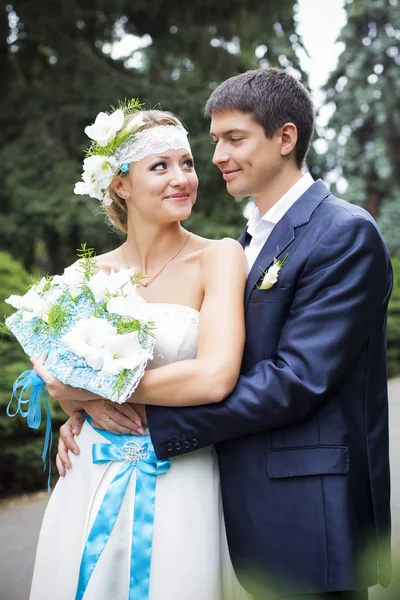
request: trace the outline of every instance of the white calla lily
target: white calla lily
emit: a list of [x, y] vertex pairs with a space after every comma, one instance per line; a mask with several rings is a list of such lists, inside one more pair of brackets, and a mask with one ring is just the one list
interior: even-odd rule
[[121, 269], [117, 271], [111, 268], [110, 279], [110, 287], [109, 291], [113, 294], [120, 290], [124, 292], [124, 293], [130, 290], [133, 286], [131, 280], [133, 272], [132, 269]]
[[269, 270], [265, 275], [259, 288], [261, 290], [267, 290], [273, 287], [273, 285], [277, 282], [278, 278], [278, 274], [274, 271]]
[[[125, 295], [112, 298], [107, 302], [107, 311], [121, 316], [139, 320], [143, 323], [147, 323], [152, 320], [148, 304], [137, 292], [135, 287], [132, 284]], [[126, 286], [125, 290], [129, 286]]]
[[93, 155], [84, 159], [83, 166], [84, 169], [82, 177], [84, 182], [94, 184], [102, 189], [108, 187], [111, 182], [114, 175], [118, 168], [117, 162], [114, 156], [105, 156]]
[[94, 317], [80, 321], [66, 334], [60, 338], [70, 351], [79, 356], [85, 358], [86, 362], [95, 370], [101, 370], [104, 360], [104, 347], [108, 340], [117, 334], [117, 330], [108, 321]]
[[120, 269], [118, 272], [111, 269], [111, 273], [107, 275], [104, 271], [100, 270], [88, 280], [87, 285], [94, 295], [96, 303], [104, 300], [106, 295], [114, 295], [118, 293], [123, 294], [125, 286], [128, 284], [132, 285], [131, 283], [132, 271], [128, 269]]
[[118, 335], [112, 338], [109, 338], [104, 348], [104, 364], [101, 373], [107, 375], [116, 375], [125, 369], [133, 370], [151, 357], [151, 353], [140, 345], [138, 336], [138, 332], [133, 332], [128, 334]]
[[124, 114], [122, 110], [118, 109], [109, 115], [107, 113], [101, 112], [96, 117], [94, 124], [85, 128], [85, 132], [88, 137], [97, 142], [100, 146], [104, 147], [115, 138], [118, 131], [122, 128], [124, 120]]
[[131, 119], [131, 120], [126, 127], [124, 131], [131, 132], [133, 132], [140, 128], [145, 123], [142, 112], [138, 112], [140, 113]]
[[47, 280], [46, 277], [42, 277], [39, 282], [31, 286], [30, 290], [37, 292], [37, 293], [41, 293], [46, 285], [47, 284]]
[[104, 193], [110, 184], [114, 175], [118, 168], [117, 160], [112, 156], [104, 156], [94, 155], [86, 158], [83, 163], [84, 167], [82, 175], [82, 181], [75, 183], [74, 193], [81, 195], [88, 195], [104, 202], [106, 197], [111, 200], [109, 196]]
[[64, 284], [68, 286], [69, 291], [72, 298], [76, 298], [81, 292], [84, 281], [84, 274], [81, 267], [77, 262], [65, 269], [63, 275], [55, 275], [53, 279], [53, 283], [60, 285]]
[[95, 184], [82, 181], [75, 184], [74, 193], [78, 195], [87, 195], [98, 200], [102, 200], [104, 195], [100, 187]]
[[17, 309], [25, 308], [30, 307], [30, 299], [35, 299], [40, 298], [37, 293], [30, 289], [24, 296], [18, 295], [12, 295], [4, 301]]
[[5, 302], [18, 309], [24, 309], [22, 316], [22, 321], [29, 321], [36, 317], [41, 319], [46, 322], [48, 322], [48, 315], [53, 305], [64, 292], [61, 290], [55, 290], [49, 295], [44, 298], [39, 295], [34, 289], [30, 289], [24, 296], [11, 295]]
[[107, 292], [107, 288], [109, 283], [109, 277], [104, 271], [100, 270], [87, 281], [87, 286], [92, 292], [96, 302], [102, 302], [104, 299]]
[[278, 260], [275, 257], [271, 266], [266, 271], [262, 271], [262, 280], [261, 285], [257, 287], [260, 290], [267, 290], [273, 287], [277, 281], [279, 274], [289, 255], [287, 252], [282, 259]]

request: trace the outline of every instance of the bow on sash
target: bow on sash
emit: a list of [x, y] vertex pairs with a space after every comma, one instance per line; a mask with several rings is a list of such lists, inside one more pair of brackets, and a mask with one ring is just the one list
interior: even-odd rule
[[[48, 457], [49, 464], [48, 485], [48, 492], [50, 492], [51, 464], [52, 428], [52, 422], [48, 399], [48, 394], [44, 382], [34, 369], [23, 372], [14, 383], [11, 398], [7, 407], [6, 412], [7, 416], [14, 417], [18, 414], [27, 420], [28, 427], [32, 429], [38, 429], [41, 424], [41, 403], [44, 402], [46, 413], [46, 428], [44, 445], [42, 453], [42, 459], [45, 471], [46, 467], [46, 458]], [[15, 397], [18, 404], [15, 412], [11, 413], [11, 405]], [[24, 410], [24, 405], [28, 405], [27, 410]]]
[[90, 531], [82, 556], [75, 600], [82, 600], [93, 572], [111, 534], [133, 471], [137, 468], [135, 498], [135, 511], [131, 550], [130, 573], [129, 600], [147, 600], [149, 591], [152, 542], [156, 485], [156, 475], [169, 471], [170, 465], [169, 460], [157, 460], [149, 435], [133, 440], [131, 435], [121, 435], [95, 429], [112, 443], [94, 443], [92, 449], [93, 463], [98, 464], [114, 461], [122, 462], [121, 466], [108, 488]]

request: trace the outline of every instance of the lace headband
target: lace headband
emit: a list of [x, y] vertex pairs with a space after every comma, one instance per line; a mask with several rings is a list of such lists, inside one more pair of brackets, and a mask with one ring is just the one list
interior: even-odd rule
[[115, 152], [115, 158], [120, 168], [127, 164], [139, 161], [148, 156], [159, 154], [172, 150], [186, 150], [191, 154], [191, 149], [187, 138], [188, 133], [183, 127], [167, 125], [165, 126], [157, 126], [137, 133], [126, 140]]
[[[187, 137], [188, 134], [183, 127], [176, 125], [156, 126], [137, 133], [139, 128], [145, 124], [142, 113], [138, 110], [139, 102], [133, 99], [110, 114], [101, 112], [97, 116], [94, 124], [85, 128], [85, 132], [92, 140], [91, 147], [86, 151], [87, 156], [84, 160], [83, 165], [82, 181], [75, 183], [74, 194], [88, 195], [101, 201], [108, 206], [114, 202], [107, 192], [115, 173], [119, 171], [128, 172], [130, 163], [137, 162], [150, 155], [163, 153], [172, 150], [187, 150], [190, 154], [191, 150]], [[127, 126], [123, 127], [125, 117], [133, 113], [132, 111], [137, 113], [130, 121]]]

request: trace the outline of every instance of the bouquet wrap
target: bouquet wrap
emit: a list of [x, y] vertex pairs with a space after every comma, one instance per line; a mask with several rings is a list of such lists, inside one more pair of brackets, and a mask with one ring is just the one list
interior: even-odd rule
[[[142, 277], [127, 269], [107, 273], [98, 269], [93, 251], [83, 245], [78, 262], [64, 270], [64, 275], [44, 278], [32, 285], [24, 296], [12, 296], [5, 301], [17, 308], [17, 312], [6, 319], [6, 326], [15, 336], [27, 354], [36, 358], [46, 354], [45, 365], [49, 372], [60, 381], [73, 387], [85, 389], [98, 395], [119, 403], [125, 402], [135, 390], [144, 372], [148, 360], [153, 358], [154, 336], [149, 306], [136, 291]], [[44, 401], [47, 419], [46, 434], [43, 455], [44, 465], [51, 448], [51, 418], [45, 384], [33, 369], [21, 374], [15, 382], [7, 413], [11, 417], [19, 414], [26, 419], [29, 427], [37, 429], [41, 422], [41, 406]], [[13, 413], [11, 408], [14, 398], [17, 402], [17, 408]]]

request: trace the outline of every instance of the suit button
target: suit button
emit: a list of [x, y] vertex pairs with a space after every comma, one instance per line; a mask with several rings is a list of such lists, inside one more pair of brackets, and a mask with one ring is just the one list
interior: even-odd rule
[[172, 452], [173, 448], [173, 447], [172, 443], [168, 443], [167, 446], [167, 450], [168, 452]]
[[181, 444], [178, 442], [174, 444], [174, 447], [176, 451], [180, 451], [182, 448]]
[[198, 442], [199, 443], [197, 439], [195, 438], [193, 438], [191, 444], [192, 442], [192, 446], [194, 447], [198, 446]]
[[183, 446], [185, 449], [189, 449], [190, 447], [190, 443], [189, 441], [185, 441], [183, 442]]

